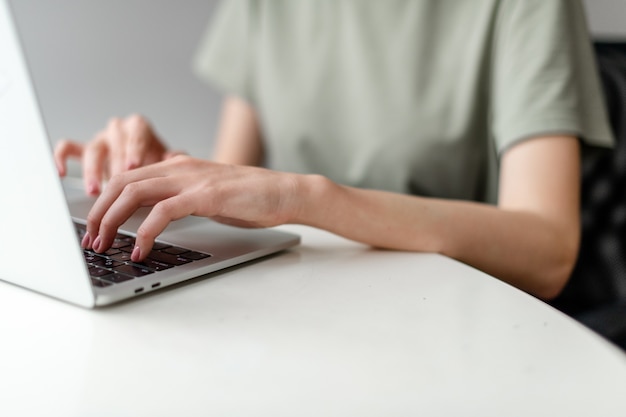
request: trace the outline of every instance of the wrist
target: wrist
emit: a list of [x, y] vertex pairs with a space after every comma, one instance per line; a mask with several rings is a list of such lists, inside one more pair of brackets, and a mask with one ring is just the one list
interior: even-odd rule
[[297, 191], [295, 201], [296, 210], [294, 211], [291, 223], [307, 225], [317, 227], [323, 227], [323, 219], [329, 217], [328, 213], [331, 209], [331, 205], [335, 201], [333, 195], [338, 188], [338, 185], [322, 175], [309, 174], [307, 175], [297, 175], [295, 183]]

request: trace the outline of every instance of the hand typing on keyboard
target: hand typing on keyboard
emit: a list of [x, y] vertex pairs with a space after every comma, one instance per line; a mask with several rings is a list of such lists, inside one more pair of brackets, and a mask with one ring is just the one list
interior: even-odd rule
[[84, 248], [92, 249], [97, 253], [103, 253], [113, 245], [118, 228], [140, 207], [153, 206], [152, 210], [137, 231], [135, 246], [130, 254], [133, 262], [144, 260], [151, 253], [155, 239], [171, 221], [190, 215], [202, 216], [233, 225], [244, 227], [268, 227], [300, 220], [296, 216], [302, 213], [301, 204], [314, 197], [311, 192], [310, 181], [305, 184], [300, 181], [310, 176], [278, 172], [256, 167], [227, 165], [185, 156], [178, 156], [159, 163], [124, 172], [112, 178], [95, 203], [88, 217], [87, 231], [81, 243]]
[[[83, 252], [93, 284], [99, 287], [105, 287], [117, 283], [123, 282], [182, 265], [212, 256], [212, 255], [195, 251], [161, 242], [155, 242], [150, 253], [143, 261], [133, 262], [130, 255], [134, 247], [135, 238], [128, 234], [117, 233], [111, 246], [106, 252], [98, 253], [85, 248]], [[86, 233], [86, 225], [75, 223], [76, 228], [79, 239], [83, 239]]]
[[72, 158], [80, 159], [82, 163], [84, 187], [87, 193], [94, 196], [101, 192], [101, 185], [104, 180], [125, 171], [164, 160], [180, 153], [169, 151], [144, 117], [137, 115], [133, 115], [124, 119], [112, 118], [105, 129], [100, 132], [88, 143], [66, 140], [59, 141], [54, 152], [55, 160], [59, 174], [64, 177], [67, 172], [67, 159]]

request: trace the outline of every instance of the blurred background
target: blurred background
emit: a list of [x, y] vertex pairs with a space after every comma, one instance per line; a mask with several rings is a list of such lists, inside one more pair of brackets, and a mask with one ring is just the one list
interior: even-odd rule
[[[103, 127], [111, 116], [125, 116], [134, 112], [141, 113], [154, 122], [157, 130], [171, 147], [184, 150], [195, 156], [206, 157], [210, 154], [219, 113], [220, 95], [194, 77], [191, 71], [191, 61], [216, 4], [217, 0], [11, 0], [41, 103], [48, 130], [53, 141], [65, 137], [80, 140], [89, 140], [92, 134]], [[585, 0], [593, 37], [601, 40], [626, 39], [626, 0]]]
[[53, 141], [65, 137], [88, 141], [94, 133], [104, 127], [111, 116], [125, 116], [136, 111], [147, 116], [167, 143], [176, 149], [182, 149], [196, 156], [207, 157], [210, 153], [221, 97], [192, 74], [191, 65], [192, 59], [217, 0], [10, 0], [30, 65], [49, 133]]

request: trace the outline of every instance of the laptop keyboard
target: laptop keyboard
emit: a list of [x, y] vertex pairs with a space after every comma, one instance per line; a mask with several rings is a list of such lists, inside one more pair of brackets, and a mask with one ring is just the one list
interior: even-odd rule
[[[117, 233], [111, 248], [105, 252], [100, 254], [91, 250], [83, 249], [83, 253], [94, 287], [107, 287], [119, 283], [143, 277], [150, 274], [210, 257], [211, 255], [156, 241], [151, 252], [145, 260], [139, 263], [131, 261], [130, 257], [134, 246], [135, 238], [129, 234]], [[86, 227], [81, 224], [74, 222], [80, 242], [86, 232]]]

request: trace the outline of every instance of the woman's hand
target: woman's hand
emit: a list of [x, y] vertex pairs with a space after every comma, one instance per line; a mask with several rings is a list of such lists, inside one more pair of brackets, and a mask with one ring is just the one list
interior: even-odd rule
[[165, 146], [144, 117], [137, 115], [133, 115], [124, 119], [112, 118], [105, 130], [98, 133], [89, 143], [82, 143], [69, 140], [61, 140], [55, 148], [54, 155], [58, 171], [61, 176], [65, 176], [67, 172], [67, 159], [72, 158], [80, 159], [82, 163], [84, 185], [87, 193], [91, 195], [100, 194], [102, 181], [121, 173], [142, 166], [147, 165], [161, 161], [177, 154], [166, 150]]
[[220, 164], [187, 156], [177, 156], [166, 161], [125, 172], [112, 177], [107, 186], [94, 205], [87, 219], [87, 233], [81, 245], [99, 252], [107, 250], [113, 242], [117, 230], [139, 207], [154, 206], [137, 232], [136, 245], [131, 257], [136, 262], [144, 259], [151, 250], [154, 240], [171, 221], [190, 215], [204, 216], [227, 224], [245, 227], [268, 227], [291, 222], [297, 217], [304, 189], [299, 175], [276, 172], [261, 168]]

